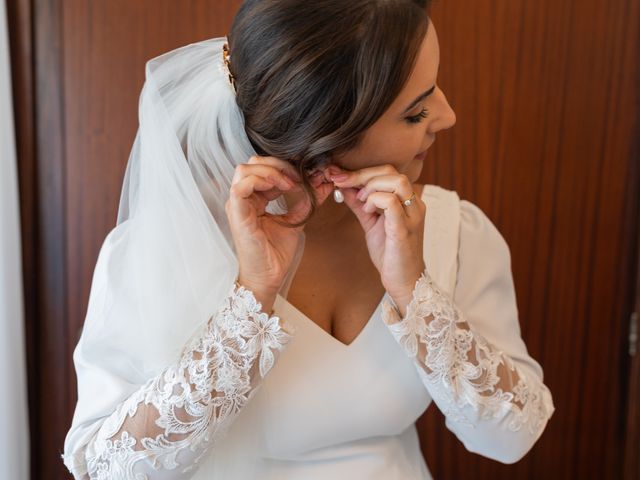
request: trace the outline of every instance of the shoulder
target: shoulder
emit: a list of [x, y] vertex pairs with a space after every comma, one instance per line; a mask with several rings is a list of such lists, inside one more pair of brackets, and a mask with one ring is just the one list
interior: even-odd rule
[[468, 200], [460, 200], [460, 218], [458, 252], [458, 285], [471, 283], [477, 287], [482, 281], [503, 287], [503, 291], [511, 291], [512, 286], [511, 259], [510, 247], [504, 237], [488, 215], [476, 204]]
[[441, 203], [447, 203], [452, 207], [456, 206], [459, 211], [459, 226], [461, 235], [489, 237], [493, 238], [500, 243], [507, 244], [504, 238], [489, 216], [475, 203], [466, 199], [460, 198], [456, 190], [450, 190], [437, 185], [429, 184], [413, 183], [413, 188], [416, 195], [429, 201], [437, 200]]
[[510, 257], [509, 247], [504, 237], [488, 215], [476, 204], [468, 200], [462, 199], [460, 202], [460, 248], [469, 247], [484, 248], [487, 253], [493, 253], [497, 256], [502, 257]]
[[450, 208], [459, 209], [460, 203], [460, 198], [455, 190], [450, 190], [434, 184], [427, 184], [413, 183], [412, 185], [417, 197], [421, 198], [428, 203], [431, 202], [436, 202], [441, 205], [446, 205]]
[[424, 201], [426, 205], [426, 221], [431, 228], [439, 231], [443, 229], [455, 231], [457, 236], [459, 230], [460, 212], [461, 203], [460, 198], [455, 190], [450, 190], [434, 184], [424, 184], [414, 183], [413, 186], [415, 194]]
[[488, 214], [484, 212], [482, 208], [470, 200], [460, 198], [459, 194], [454, 190], [450, 190], [437, 185], [414, 183], [413, 187], [416, 195], [421, 197], [427, 204], [427, 217], [432, 216], [437, 218], [431, 218], [431, 226], [437, 229], [439, 224], [446, 223], [452, 228], [457, 230], [458, 242], [458, 249], [468, 253], [486, 252], [493, 258], [500, 257], [510, 262], [510, 254], [509, 247], [505, 239]]

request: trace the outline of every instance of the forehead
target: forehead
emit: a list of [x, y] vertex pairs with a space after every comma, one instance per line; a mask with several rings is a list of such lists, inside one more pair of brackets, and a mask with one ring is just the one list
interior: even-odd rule
[[413, 70], [401, 92], [392, 104], [392, 108], [397, 107], [405, 108], [409, 104], [418, 96], [433, 86], [436, 82], [439, 64], [439, 46], [437, 33], [433, 24], [430, 20], [427, 30], [427, 32], [419, 50]]

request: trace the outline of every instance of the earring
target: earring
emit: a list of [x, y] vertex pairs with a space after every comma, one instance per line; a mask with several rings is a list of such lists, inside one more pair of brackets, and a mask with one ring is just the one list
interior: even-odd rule
[[344, 196], [342, 192], [336, 187], [333, 192], [334, 199], [336, 203], [343, 203], [344, 201]]

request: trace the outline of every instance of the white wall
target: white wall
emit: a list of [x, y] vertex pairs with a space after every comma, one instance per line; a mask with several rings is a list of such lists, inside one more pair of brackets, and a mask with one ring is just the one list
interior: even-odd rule
[[0, 479], [29, 480], [29, 460], [26, 368], [21, 261], [17, 167], [12, 107], [11, 84], [7, 18], [5, 0], [0, 2]]

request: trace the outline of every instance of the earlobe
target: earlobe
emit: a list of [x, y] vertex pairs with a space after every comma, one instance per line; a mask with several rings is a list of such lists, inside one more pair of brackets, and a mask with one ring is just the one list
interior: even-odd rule
[[325, 178], [325, 176], [321, 170], [317, 170], [310, 174], [309, 179], [309, 181], [314, 188], [317, 188], [320, 184], [325, 183], [326, 183]]

